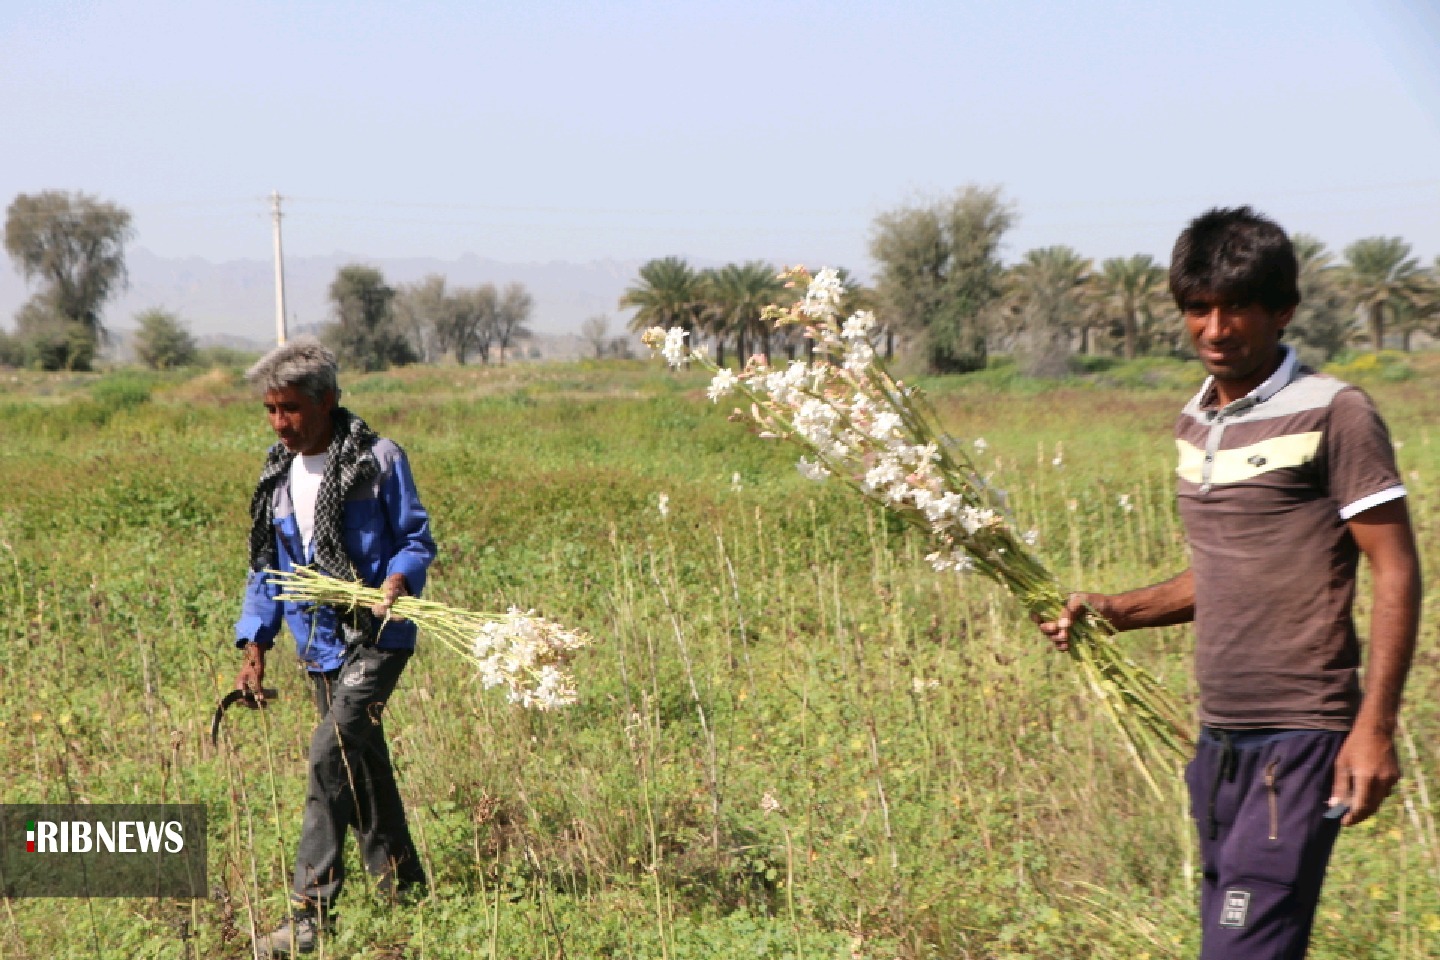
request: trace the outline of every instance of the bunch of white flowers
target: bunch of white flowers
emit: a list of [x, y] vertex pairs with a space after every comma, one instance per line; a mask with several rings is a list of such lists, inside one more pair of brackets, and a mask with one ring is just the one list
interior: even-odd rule
[[[414, 621], [418, 627], [467, 659], [475, 667], [483, 688], [505, 687], [509, 701], [527, 709], [552, 710], [577, 702], [578, 688], [568, 669], [576, 653], [593, 642], [588, 635], [512, 606], [505, 614], [478, 613], [410, 596], [401, 596], [391, 607], [392, 617]], [[340, 610], [369, 607], [382, 600], [381, 590], [353, 582], [335, 579], [305, 566], [289, 572], [267, 570], [269, 583], [279, 588], [278, 600], [327, 605]]]
[[[735, 394], [749, 401], [749, 413], [736, 409], [735, 416], [753, 422], [761, 437], [787, 439], [805, 449], [797, 464], [802, 475], [817, 482], [837, 477], [865, 497], [927, 532], [936, 548], [926, 558], [939, 571], [976, 572], [1004, 585], [1034, 617], [1054, 620], [1066, 597], [1057, 580], [1029, 550], [1035, 539], [1033, 531], [1021, 531], [1008, 516], [1003, 492], [989, 486], [971, 460], [967, 447], [945, 436], [918, 391], [895, 379], [878, 363], [870, 340], [876, 328], [875, 317], [863, 310], [841, 319], [845, 288], [835, 270], [822, 270], [813, 277], [796, 268], [783, 274], [791, 288], [806, 282], [806, 291], [792, 306], [767, 308], [766, 319], [801, 328], [814, 342], [814, 359], [773, 368], [763, 356], [750, 357], [740, 372], [719, 368], [704, 354], [683, 351], [683, 331], [652, 328], [642, 338], [652, 349], [662, 351], [673, 367], [695, 361], [714, 373], [707, 394], [713, 403]], [[1095, 617], [1072, 626], [1070, 653], [1079, 663], [1104, 709], [1117, 723], [1138, 758], [1156, 759], [1169, 766], [1189, 752], [1190, 740], [1184, 713], [1150, 675], [1124, 657], [1109, 639], [1110, 627]], [[981, 454], [989, 445], [979, 437], [968, 447]], [[1063, 466], [1063, 452], [1057, 443], [1054, 466]]]
[[642, 335], [642, 343], [652, 350], [659, 350], [671, 367], [679, 367], [686, 363], [690, 355], [686, 348], [686, 340], [689, 336], [689, 332], [677, 327], [672, 327], [668, 331], [658, 327], [652, 327]]
[[792, 439], [809, 449], [796, 465], [803, 475], [818, 482], [838, 475], [870, 499], [898, 511], [925, 528], [940, 542], [930, 562], [940, 571], [993, 570], [1014, 536], [1004, 518], [998, 491], [989, 490], [959, 445], [943, 445], [926, 432], [918, 395], [880, 368], [869, 340], [878, 326], [872, 312], [859, 310], [841, 322], [839, 314], [845, 291], [836, 271], [827, 269], [810, 278], [801, 272], [786, 274], [791, 284], [807, 278], [806, 295], [788, 310], [772, 307], [766, 314], [779, 323], [803, 326], [816, 343], [817, 360], [772, 368], [763, 356], [751, 357], [742, 371], [718, 368], [699, 353], [676, 352], [684, 331], [651, 327], [641, 339], [674, 367], [696, 361], [714, 372], [706, 393], [713, 403], [739, 392], [752, 401], [750, 416], [763, 436]]
[[483, 623], [472, 643], [470, 654], [476, 665], [482, 685], [487, 689], [502, 686], [506, 688], [509, 701], [527, 708], [549, 710], [575, 703], [579, 697], [574, 680], [565, 670], [574, 653], [590, 643], [587, 636], [535, 615], [535, 611], [522, 612], [519, 608], [511, 607], [506, 616]]

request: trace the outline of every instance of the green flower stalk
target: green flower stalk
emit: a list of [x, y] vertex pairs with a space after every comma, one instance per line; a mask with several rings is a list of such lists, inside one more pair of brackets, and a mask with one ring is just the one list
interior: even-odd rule
[[[806, 296], [790, 308], [770, 307], [765, 316], [779, 325], [799, 325], [814, 342], [816, 360], [773, 369], [762, 355], [749, 358], [740, 373], [718, 368], [706, 355], [686, 348], [684, 330], [653, 328], [641, 338], [674, 366], [695, 362], [714, 374], [707, 392], [712, 401], [734, 394], [749, 401], [748, 416], [763, 437], [789, 440], [805, 450], [797, 465], [803, 475], [818, 482], [834, 476], [864, 497], [926, 533], [935, 549], [926, 558], [938, 571], [974, 571], [1002, 585], [1036, 621], [1054, 621], [1061, 612], [1068, 593], [1030, 550], [1031, 536], [1018, 533], [1008, 515], [1003, 495], [985, 483], [965, 449], [942, 434], [935, 414], [916, 389], [896, 380], [877, 362], [869, 340], [876, 321], [864, 310], [842, 321], [838, 311], [844, 288], [834, 270], [823, 270], [812, 278], [798, 269], [787, 274], [790, 284], [807, 283]], [[1070, 628], [1069, 654], [1089, 690], [1118, 731], [1146, 781], [1159, 796], [1166, 797], [1156, 770], [1174, 771], [1193, 745], [1183, 710], [1156, 679], [1117, 648], [1110, 625], [1093, 612]]]
[[[397, 597], [386, 617], [413, 621], [420, 629], [466, 659], [476, 669], [483, 688], [505, 687], [509, 701], [528, 709], [547, 711], [570, 705], [578, 700], [578, 688], [568, 669], [577, 651], [593, 642], [588, 635], [514, 607], [504, 614], [474, 612], [411, 596]], [[268, 570], [268, 583], [280, 589], [279, 600], [329, 606], [341, 611], [370, 607], [383, 601], [382, 591], [356, 582], [340, 580], [303, 566], [289, 572]]]

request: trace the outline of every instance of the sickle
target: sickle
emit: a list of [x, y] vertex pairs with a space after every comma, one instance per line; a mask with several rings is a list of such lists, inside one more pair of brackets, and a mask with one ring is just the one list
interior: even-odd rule
[[[218, 736], [225, 712], [236, 703], [243, 700], [254, 706], [256, 702], [252, 694], [248, 691], [237, 689], [232, 689], [220, 701], [213, 714], [211, 726], [211, 732], [212, 746], [218, 746]], [[266, 702], [278, 697], [278, 691], [271, 689], [262, 690]]]

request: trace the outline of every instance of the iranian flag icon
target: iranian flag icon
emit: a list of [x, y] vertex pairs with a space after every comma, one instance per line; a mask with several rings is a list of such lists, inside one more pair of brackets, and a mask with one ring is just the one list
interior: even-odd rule
[[36, 846], [35, 821], [26, 821], [26, 852], [36, 852]]

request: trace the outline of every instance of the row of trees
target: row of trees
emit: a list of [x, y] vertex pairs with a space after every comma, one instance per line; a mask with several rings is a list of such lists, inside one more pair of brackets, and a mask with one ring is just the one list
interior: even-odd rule
[[[399, 330], [416, 351], [416, 359], [429, 364], [448, 352], [462, 365], [473, 358], [488, 364], [494, 351], [502, 364], [508, 351], [533, 335], [528, 325], [534, 306], [533, 298], [523, 284], [512, 283], [500, 288], [488, 283], [472, 287], [448, 287], [444, 276], [430, 275], [420, 281], [400, 286], [395, 292], [394, 315]], [[337, 295], [332, 286], [332, 300]]]
[[[1058, 372], [1075, 350], [1126, 356], [1184, 352], [1180, 322], [1168, 295], [1165, 267], [1144, 254], [1096, 263], [1066, 245], [1030, 250], [1008, 269], [999, 258], [1004, 237], [1016, 221], [1014, 208], [997, 189], [969, 186], [946, 198], [886, 212], [875, 220], [870, 247], [878, 268], [873, 289], [853, 284], [849, 309], [874, 309], [887, 357], [898, 337], [916, 343], [935, 371], [961, 371], [982, 368], [993, 350], [1018, 353], [1034, 373]], [[82, 193], [49, 192], [17, 196], [6, 212], [5, 247], [20, 273], [39, 289], [18, 311], [16, 336], [0, 335], [0, 360], [57, 369], [88, 369], [106, 333], [100, 315], [105, 302], [127, 282], [123, 248], [134, 234], [128, 210]], [[341, 268], [329, 290], [334, 320], [320, 332], [349, 366], [370, 370], [452, 354], [457, 361], [500, 359], [526, 336], [534, 300], [522, 285], [450, 288], [441, 275], [393, 288], [375, 268], [353, 263]], [[1425, 270], [1400, 238], [1370, 237], [1347, 246], [1339, 258], [1314, 236], [1296, 234], [1303, 302], [1291, 327], [1293, 338], [1320, 360], [1356, 343], [1380, 350], [1391, 336], [1407, 351], [1415, 334], [1440, 335], [1440, 262]], [[804, 344], [795, 331], [775, 331], [760, 319], [764, 306], [791, 298], [772, 264], [756, 261], [697, 271], [678, 257], [647, 262], [619, 305], [636, 311], [634, 326], [680, 325], [713, 342], [722, 363], [727, 350], [796, 353]], [[140, 317], [139, 353], [152, 366], [176, 366], [194, 355], [194, 341], [174, 315], [151, 310]], [[582, 331], [599, 353], [618, 352], [599, 317]]]
[[[1090, 353], [1109, 351], [1128, 358], [1149, 354], [1177, 355], [1188, 349], [1179, 315], [1169, 293], [1166, 269], [1147, 255], [1107, 259], [1098, 266], [1066, 245], [1031, 250], [1004, 274], [997, 299], [980, 321], [990, 320], [992, 334], [1007, 340], [1036, 373], [1059, 369], [1071, 348]], [[1348, 246], [1341, 261], [1318, 238], [1302, 233], [1292, 237], [1299, 263], [1302, 301], [1288, 329], [1289, 337], [1315, 360], [1328, 360], [1347, 347], [1363, 345], [1376, 350], [1392, 343], [1408, 351], [1415, 333], [1440, 334], [1440, 258], [1431, 270], [1423, 270], [1402, 239], [1381, 237], [1361, 239]]]
[[496, 353], [503, 364], [507, 351], [532, 335], [528, 325], [533, 308], [533, 298], [522, 284], [513, 283], [499, 290], [494, 284], [450, 288], [442, 275], [431, 275], [415, 283], [389, 286], [380, 270], [360, 263], [342, 266], [328, 289], [334, 321], [320, 328], [320, 339], [333, 349], [344, 366], [369, 372], [418, 362], [431, 363], [448, 353], [461, 365], [474, 358], [488, 364]]
[[[897, 338], [916, 344], [931, 370], [961, 372], [983, 368], [995, 350], [1017, 355], [1028, 372], [1045, 376], [1064, 373], [1074, 352], [1120, 356], [1181, 355], [1188, 350], [1178, 312], [1169, 294], [1167, 267], [1145, 254], [1094, 261], [1065, 245], [1030, 250], [1008, 268], [1000, 258], [1001, 246], [1017, 215], [998, 189], [970, 186], [937, 201], [904, 207], [880, 215], [874, 223], [869, 250], [878, 268], [874, 288], [852, 285], [850, 309], [874, 309], [887, 356]], [[1338, 259], [1318, 238], [1302, 233], [1294, 235], [1303, 301], [1289, 329], [1291, 338], [1315, 360], [1327, 360], [1350, 345], [1381, 349], [1393, 340], [1407, 351], [1416, 332], [1440, 337], [1440, 259], [1426, 271], [1400, 238], [1372, 237], [1353, 242]], [[770, 355], [777, 345], [760, 317], [763, 306], [790, 298], [771, 264], [756, 262], [697, 271], [680, 258], [670, 257], [647, 262], [619, 304], [636, 310], [632, 326], [636, 331], [652, 325], [680, 326], [713, 343], [720, 362], [732, 345], [742, 358], [754, 350]], [[793, 356], [797, 348], [794, 335], [784, 334], [777, 346]]]
[[[19, 194], [7, 209], [4, 246], [19, 272], [39, 290], [18, 310], [14, 337], [0, 333], [0, 362], [52, 369], [88, 370], [107, 335], [100, 316], [105, 302], [127, 284], [124, 248], [134, 234], [129, 211], [83, 193], [48, 191], [33, 195]], [[460, 363], [476, 358], [489, 363], [493, 352], [503, 364], [507, 350], [531, 335], [528, 326], [534, 300], [522, 284], [447, 289], [445, 278], [434, 274], [417, 283], [392, 288], [377, 269], [358, 264], [341, 267], [329, 290], [333, 321], [321, 328], [320, 335], [350, 367], [371, 370], [418, 361], [429, 362], [448, 352]], [[136, 353], [141, 362], [158, 369], [194, 363], [198, 348], [186, 325], [172, 313], [154, 308], [137, 315]]]
[[[1179, 315], [1169, 294], [1167, 268], [1146, 254], [1095, 261], [1064, 245], [1029, 250], [1012, 267], [1003, 267], [998, 254], [1004, 235], [1014, 223], [1014, 210], [997, 189], [970, 186], [940, 201], [903, 208], [878, 217], [872, 234], [871, 253], [878, 266], [875, 296], [881, 319], [923, 342], [932, 369], [963, 370], [983, 367], [990, 349], [1004, 349], [1018, 354], [1031, 372], [1046, 374], [1062, 371], [1071, 352], [1110, 353], [1128, 358], [1149, 354], [1180, 354], [1186, 351]], [[1379, 351], [1394, 339], [1407, 351], [1416, 332], [1440, 337], [1440, 259], [1427, 271], [1400, 237], [1372, 237], [1354, 241], [1339, 259], [1316, 237], [1299, 232], [1292, 237], [1299, 262], [1302, 303], [1288, 331], [1316, 359], [1327, 360], [1346, 347], [1360, 345]]]
[[[798, 331], [777, 330], [761, 317], [766, 306], [791, 302], [804, 291], [787, 289], [775, 266], [760, 260], [697, 271], [678, 256], [651, 260], [641, 267], [637, 281], [626, 290], [619, 302], [620, 307], [635, 310], [630, 326], [635, 333], [652, 326], [681, 326], [696, 338], [709, 340], [714, 346], [717, 362], [723, 364], [731, 346], [742, 360], [755, 351], [769, 356], [778, 349], [793, 358], [806, 343]], [[855, 283], [846, 275], [850, 290], [850, 310], [873, 307], [872, 291]], [[887, 330], [881, 334], [887, 343], [891, 342]]]

